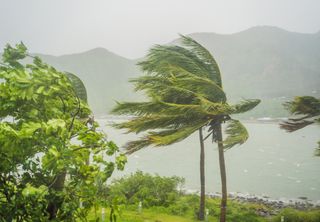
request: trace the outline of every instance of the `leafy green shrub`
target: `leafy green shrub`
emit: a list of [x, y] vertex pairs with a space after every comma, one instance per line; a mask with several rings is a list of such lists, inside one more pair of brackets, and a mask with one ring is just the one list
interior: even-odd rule
[[272, 222], [280, 222], [281, 220], [281, 216], [283, 216], [285, 222], [320, 222], [320, 210], [304, 211], [300, 211], [292, 209], [284, 209], [279, 215], [275, 216], [272, 220]]
[[[24, 65], [18, 60], [28, 57], [27, 49], [22, 43], [13, 48], [8, 44], [4, 50], [0, 64], [0, 216], [0, 221], [74, 221], [79, 218], [85, 218], [87, 212], [101, 201], [98, 187], [98, 183], [104, 183], [111, 176], [114, 169], [123, 169], [126, 159], [124, 155], [119, 155], [119, 148], [111, 141], [107, 141], [104, 134], [95, 130], [98, 125], [93, 119], [91, 111], [87, 104], [84, 89], [78, 90], [80, 80], [74, 76], [71, 80], [66, 73], [60, 72], [54, 68], [42, 62], [40, 58], [31, 56], [33, 60], [32, 64]], [[103, 157], [116, 155], [115, 161], [106, 161]], [[78, 206], [83, 202], [83, 208]]]
[[162, 177], [158, 175], [153, 176], [153, 175], [139, 171], [129, 176], [113, 181], [109, 188], [109, 198], [113, 199], [117, 198], [119, 204], [133, 204], [137, 205], [141, 201], [144, 207], [159, 206], [163, 206], [167, 207], [178, 199], [179, 195], [179, 191], [177, 189], [178, 186], [184, 183], [184, 179], [177, 177]]

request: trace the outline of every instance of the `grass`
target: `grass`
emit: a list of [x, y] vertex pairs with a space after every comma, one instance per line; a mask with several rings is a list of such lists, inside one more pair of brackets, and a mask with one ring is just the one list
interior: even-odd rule
[[[281, 222], [281, 216], [284, 216], [286, 222], [320, 222], [320, 210], [300, 211], [292, 209], [285, 209], [277, 215], [273, 217], [267, 218], [261, 217], [247, 210], [249, 209], [247, 208], [258, 207], [253, 205], [241, 204], [232, 203], [231, 211], [228, 213], [228, 217], [227, 221], [246, 222]], [[153, 207], [148, 209], [144, 209], [140, 214], [137, 210], [133, 210], [133, 206], [129, 206], [128, 209], [123, 209], [121, 215], [117, 217], [117, 222], [194, 222], [198, 221], [190, 212], [186, 212], [186, 214], [182, 216], [174, 215], [170, 214], [168, 208], [158, 207]], [[218, 216], [215, 214], [208, 216], [208, 221], [213, 222], [218, 222]], [[97, 221], [97, 219], [92, 211], [88, 218], [89, 222]], [[106, 209], [105, 218], [105, 222], [109, 221], [108, 215], [110, 211]], [[98, 215], [100, 219], [101, 222], [101, 210], [99, 210]]]
[[187, 218], [179, 216], [165, 214], [154, 211], [154, 209], [147, 209], [140, 213], [133, 211], [125, 211], [119, 219], [119, 221], [124, 222], [193, 222], [194, 220]]
[[[192, 219], [180, 216], [165, 214], [167, 213], [160, 213], [154, 209], [146, 209], [142, 211], [144, 212], [138, 213], [137, 211], [127, 210], [122, 211], [121, 215], [118, 216], [117, 222], [194, 222], [194, 220]], [[91, 221], [96, 221], [94, 214], [90, 214], [88, 220]], [[106, 211], [105, 218], [105, 222], [109, 221], [108, 216], [110, 212], [111, 211]]]
[[[147, 208], [144, 208], [142, 212], [139, 214], [137, 205], [132, 205], [122, 206], [121, 215], [118, 216], [117, 222], [192, 222], [199, 221], [196, 219], [196, 215], [198, 203], [198, 196], [191, 195], [187, 195], [182, 197], [176, 204], [171, 205], [167, 207], [159, 206]], [[259, 216], [255, 213], [257, 209], [260, 209], [265, 206], [254, 204], [247, 204], [239, 203], [235, 201], [229, 201], [229, 208], [227, 217], [228, 221], [247, 222], [268, 222], [265, 218]], [[220, 199], [207, 199], [207, 206], [209, 210], [208, 221], [213, 222], [218, 222], [219, 214], [219, 207]], [[92, 212], [89, 218], [89, 221], [97, 221]], [[108, 221], [109, 210], [106, 210], [105, 216], [106, 220], [104, 221]], [[101, 216], [101, 209], [96, 216]]]

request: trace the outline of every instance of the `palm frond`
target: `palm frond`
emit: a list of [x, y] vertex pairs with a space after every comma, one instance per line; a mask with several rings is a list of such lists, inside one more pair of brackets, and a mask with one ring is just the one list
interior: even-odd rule
[[232, 114], [234, 114], [243, 113], [248, 111], [256, 107], [261, 101], [262, 100], [256, 99], [250, 99], [242, 101], [240, 103], [232, 106], [232, 107], [234, 110]]
[[180, 128], [172, 130], [167, 130], [159, 132], [150, 132], [149, 137], [152, 142], [156, 146], [164, 146], [172, 144], [181, 141], [190, 135], [201, 127], [207, 124], [209, 122], [205, 120], [204, 120], [192, 125], [190, 125], [184, 126]]
[[225, 149], [229, 149], [236, 145], [240, 145], [244, 143], [248, 139], [249, 135], [245, 127], [240, 121], [231, 119], [231, 120], [228, 121], [228, 124], [226, 129], [225, 132], [227, 134], [227, 138], [223, 141]]
[[295, 97], [293, 101], [285, 103], [285, 106], [288, 111], [292, 114], [297, 115], [304, 115], [308, 117], [308, 118], [320, 115], [320, 99], [310, 96], [304, 96], [300, 97]]
[[168, 72], [167, 65], [169, 64], [175, 66], [180, 67], [186, 70], [191, 73], [195, 73], [200, 76], [205, 77], [209, 77], [208, 69], [207, 71], [204, 63], [194, 54], [191, 51], [179, 46], [172, 46], [168, 45], [164, 46], [158, 45], [152, 48], [144, 61], [137, 63], [143, 71], [152, 74], [160, 75], [165, 76], [170, 76], [170, 72]]
[[303, 128], [314, 123], [314, 121], [301, 119], [302, 118], [294, 119], [293, 118], [286, 121], [280, 123], [280, 128], [286, 130], [288, 132], [293, 132]]
[[287, 121], [280, 123], [280, 128], [285, 130], [288, 132], [293, 132], [300, 129], [317, 122], [320, 120], [319, 115], [320, 117], [320, 100], [314, 97], [310, 96], [303, 96], [301, 97], [295, 97], [293, 101], [285, 103], [285, 105], [284, 105], [288, 111], [292, 114], [296, 115], [300, 115], [300, 117], [295, 118], [291, 118]]
[[131, 154], [139, 150], [148, 146], [152, 145], [152, 143], [147, 137], [143, 137], [138, 140], [128, 142], [124, 147], [124, 149], [127, 151], [124, 153], [128, 154]]
[[150, 145], [159, 146], [164, 146], [172, 144], [181, 141], [190, 135], [201, 127], [207, 124], [209, 122], [207, 121], [199, 121], [196, 123], [197, 124], [184, 126], [177, 129], [167, 129], [160, 131], [154, 131], [148, 132], [148, 134], [138, 140], [129, 142], [125, 145], [125, 149], [126, 149], [128, 154], [130, 154]]
[[[173, 93], [178, 94], [174, 97], [186, 97], [185, 93], [189, 94], [187, 98], [200, 96], [204, 97], [213, 102], [226, 102], [226, 96], [223, 90], [214, 82], [209, 79], [205, 78], [201, 78], [178, 67], [170, 66], [172, 73], [176, 73], [169, 77], [149, 76], [145, 76], [137, 78], [131, 80], [134, 84], [136, 90], [145, 90], [151, 98], [154, 94], [161, 95], [166, 94], [168, 90], [173, 91]], [[188, 103], [193, 102], [192, 100]], [[166, 101], [168, 99], [163, 99]], [[179, 94], [182, 93], [182, 95]]]
[[199, 43], [193, 39], [189, 37], [183, 35], [179, 35], [181, 36], [183, 45], [184, 45], [191, 48], [192, 52], [194, 52], [200, 59], [206, 63], [208, 68], [207, 67], [209, 74], [210, 72], [210, 78], [214, 81], [221, 87], [222, 87], [222, 84], [220, 70], [218, 65], [216, 61], [209, 51]]
[[160, 115], [171, 115], [174, 113], [186, 113], [199, 112], [199, 113], [203, 112], [200, 107], [199, 105], [185, 104], [181, 104], [169, 103], [158, 100], [153, 100], [155, 101], [147, 102], [134, 102], [118, 103], [116, 107], [112, 110], [112, 113], [117, 114], [122, 114], [120, 115], [126, 114], [135, 115], [139, 116], [155, 114]]
[[169, 129], [176, 129], [185, 125], [191, 125], [194, 121], [194, 119], [201, 119], [201, 116], [179, 115], [151, 115], [147, 116], [137, 117], [131, 120], [121, 123], [119, 123], [113, 124], [113, 127], [120, 129], [127, 129], [128, 134], [129, 133], [134, 132], [134, 133], [138, 133], [149, 130], [160, 129], [166, 128]]
[[208, 120], [211, 116], [225, 114], [229, 114], [232, 110], [228, 104], [224, 103], [215, 103], [208, 100], [204, 98], [199, 97], [200, 103], [198, 104], [183, 104], [171, 103], [162, 101], [158, 98], [154, 97], [154, 101], [148, 102], [132, 102], [118, 103], [112, 111], [113, 114], [128, 115], [144, 116], [145, 115], [173, 115], [178, 113], [182, 113], [185, 115], [206, 117]]

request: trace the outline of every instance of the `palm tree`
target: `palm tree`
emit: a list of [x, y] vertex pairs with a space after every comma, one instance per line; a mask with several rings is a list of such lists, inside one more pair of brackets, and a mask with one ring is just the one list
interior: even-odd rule
[[[118, 128], [126, 129], [130, 132], [139, 133], [143, 131], [147, 131], [145, 135], [138, 140], [129, 142], [125, 146], [128, 153], [132, 153], [140, 149], [150, 145], [159, 146], [164, 146], [178, 142], [186, 138], [197, 130], [201, 130], [202, 127], [209, 126], [209, 134], [214, 142], [218, 142], [220, 167], [222, 186], [222, 191], [221, 212], [220, 221], [225, 221], [227, 199], [226, 178], [226, 174], [224, 156], [225, 149], [229, 149], [235, 145], [244, 143], [248, 138], [248, 133], [244, 126], [237, 120], [233, 120], [230, 115], [245, 112], [253, 108], [259, 104], [260, 100], [246, 100], [237, 105], [229, 105], [222, 87], [221, 75], [217, 63], [211, 54], [201, 45], [191, 38], [182, 36], [182, 42], [183, 46], [175, 46], [169, 45], [164, 46], [158, 45], [151, 49], [145, 60], [138, 64], [147, 75], [132, 80], [137, 91], [144, 91], [148, 99], [148, 102], [132, 102], [120, 103], [113, 109], [113, 113], [124, 115], [134, 115], [134, 118], [126, 122], [114, 125]], [[226, 130], [227, 138], [223, 141], [222, 134], [222, 129], [221, 125], [226, 122], [228, 123]], [[204, 205], [204, 192], [201, 192], [202, 196], [200, 206], [200, 216], [203, 215]], [[204, 190], [204, 170], [201, 170], [201, 186]], [[200, 169], [204, 169], [204, 153], [201, 153], [201, 164]], [[203, 141], [202, 134], [200, 133], [200, 138], [201, 146], [203, 149]]]
[[[292, 114], [294, 115], [298, 115], [300, 117], [295, 118], [291, 118], [287, 121], [282, 122], [279, 127], [289, 132], [293, 132], [297, 130], [301, 129], [309, 125], [316, 123], [320, 123], [320, 99], [310, 96], [303, 96], [301, 97], [295, 97], [294, 100], [286, 103], [285, 104], [286, 109]], [[316, 148], [316, 150], [315, 154], [319, 156], [320, 156], [320, 140], [318, 143], [318, 148]]]

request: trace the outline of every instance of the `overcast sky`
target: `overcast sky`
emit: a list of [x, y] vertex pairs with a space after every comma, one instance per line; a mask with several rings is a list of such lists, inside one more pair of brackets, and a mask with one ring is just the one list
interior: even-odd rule
[[177, 33], [187, 34], [195, 32], [212, 32], [226, 34], [238, 32], [257, 25], [265, 25], [276, 26], [291, 31], [307, 33], [314, 33], [320, 30], [320, 0], [0, 0], [0, 43], [1, 51], [6, 43], [14, 44], [20, 41], [24, 42], [31, 52], [36, 52], [57, 55], [80, 52], [97, 47], [103, 47], [125, 57], [134, 58], [143, 56], [147, 49], [152, 45], [165, 43], [177, 38]]

